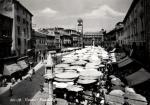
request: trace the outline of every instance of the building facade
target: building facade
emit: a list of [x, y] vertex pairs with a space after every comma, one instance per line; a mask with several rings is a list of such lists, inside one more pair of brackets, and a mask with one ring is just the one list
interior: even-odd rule
[[61, 27], [56, 27], [52, 28], [47, 28], [39, 29], [38, 31], [43, 33], [46, 34], [47, 38], [47, 43], [48, 49], [46, 50], [56, 50], [57, 52], [61, 51], [61, 49], [69, 47], [77, 47], [81, 46], [80, 40], [81, 34], [81, 33], [75, 30], [71, 29], [65, 29]]
[[49, 27], [48, 32], [51, 36], [54, 36], [52, 47], [51, 46], [52, 49], [57, 51], [58, 53], [61, 49], [61, 36], [59, 32], [58, 33], [57, 28], [50, 28]]
[[32, 23], [32, 16], [33, 16], [30, 11], [27, 10], [20, 2], [16, 1], [14, 1], [14, 21], [13, 26], [14, 24], [13, 35], [13, 43], [12, 47], [14, 51], [15, 50], [17, 55], [19, 56], [23, 56], [28, 52], [26, 51], [32, 47], [30, 47], [31, 39]]
[[120, 47], [122, 44], [122, 42], [121, 42], [123, 38], [122, 39], [123, 29], [124, 25], [123, 22], [119, 22], [115, 25], [116, 35], [116, 45], [117, 43]]
[[75, 30], [71, 29], [66, 29], [65, 31], [69, 33], [71, 37], [71, 46], [74, 47], [80, 47], [80, 41], [81, 33]]
[[[120, 46], [121, 45], [128, 51], [126, 52], [130, 52], [131, 49], [134, 49], [135, 54], [135, 58], [142, 62], [149, 62], [150, 58], [150, 38], [149, 36], [150, 32], [149, 27], [150, 29], [150, 19], [149, 21], [150, 15], [150, 1], [148, 0], [133, 0], [133, 1], [123, 21], [124, 27], [122, 33], [119, 37]], [[145, 59], [146, 57], [146, 61]]]
[[27, 50], [30, 49], [31, 30], [32, 28], [32, 16], [33, 16], [30, 11], [27, 10], [26, 7], [23, 6], [19, 1], [15, 0], [2, 0], [0, 4], [0, 12], [4, 15], [12, 18], [13, 20], [12, 38], [12, 45], [11, 50], [12, 54], [20, 57], [21, 56], [26, 55]]
[[32, 33], [32, 49], [34, 49], [34, 51], [35, 55], [34, 55], [36, 59], [36, 61], [42, 60], [40, 59], [45, 56], [46, 52], [46, 51], [48, 48], [47, 47], [47, 43], [46, 38], [47, 40], [47, 35], [44, 33], [43, 33], [36, 31], [33, 30]]
[[46, 37], [46, 41], [47, 49], [48, 51], [55, 50], [56, 49], [55, 42], [55, 36], [51, 34], [47, 34]]
[[104, 35], [104, 44], [106, 48], [110, 48], [110, 49], [115, 47], [116, 43], [116, 29], [114, 29], [108, 32]]
[[71, 35], [66, 31], [65, 30], [65, 29], [60, 27], [56, 27], [55, 30], [55, 32], [59, 33], [61, 41], [61, 50], [62, 48], [71, 47]]
[[104, 34], [103, 36], [104, 32], [103, 34], [104, 31], [102, 30], [99, 32], [85, 32], [83, 38], [83, 42], [85, 46], [89, 46], [96, 45], [97, 46], [102, 44], [104, 40]]
[[62, 43], [60, 33], [56, 31], [54, 31], [55, 35], [55, 48], [57, 52], [58, 50], [58, 53], [61, 49], [61, 44], [62, 46], [61, 41]]
[[12, 39], [12, 35], [11, 37], [12, 33], [12, 27], [13, 19], [11, 18], [0, 14], [0, 28], [1, 26], [0, 31], [0, 58], [10, 57], [11, 55], [11, 51]]

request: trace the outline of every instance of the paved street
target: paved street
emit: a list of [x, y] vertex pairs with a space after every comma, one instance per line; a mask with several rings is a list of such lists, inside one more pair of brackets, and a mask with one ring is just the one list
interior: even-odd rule
[[[0, 95], [0, 104], [5, 105], [29, 105], [28, 99], [29, 100], [33, 98], [31, 97], [34, 97], [40, 89], [40, 84], [43, 84], [44, 80], [43, 76], [44, 72], [44, 67], [43, 67], [39, 69], [33, 77], [32, 81], [29, 80], [29, 78], [27, 78], [13, 87], [13, 95], [11, 98], [9, 95], [9, 90], [4, 93]], [[25, 101], [26, 99], [26, 103]]]
[[[25, 79], [20, 82], [18, 82], [18, 83], [14, 85], [13, 90], [13, 96], [11, 97], [8, 95], [10, 94], [9, 91], [9, 86], [4, 88], [0, 90], [1, 92], [0, 97], [0, 105], [2, 104], [3, 105], [45, 105], [46, 101], [46, 100], [48, 97], [48, 84], [46, 83], [44, 83], [44, 79], [43, 76], [45, 71], [45, 67], [41, 65], [44, 65], [41, 62], [36, 66], [35, 71], [36, 69], [36, 74], [32, 76], [32, 81], [30, 81], [28, 76], [24, 77]], [[57, 60], [59, 61], [61, 60], [61, 56], [63, 55], [63, 56], [69, 53], [63, 53], [65, 54], [59, 55], [61, 54], [57, 54]], [[43, 84], [44, 84], [44, 92], [41, 92], [40, 89], [40, 85]], [[57, 99], [60, 101], [58, 101], [58, 105], [62, 105], [62, 101], [61, 99]], [[64, 105], [66, 105], [65, 103], [67, 102], [64, 102]], [[3, 91], [4, 89], [4, 92], [1, 91]]]

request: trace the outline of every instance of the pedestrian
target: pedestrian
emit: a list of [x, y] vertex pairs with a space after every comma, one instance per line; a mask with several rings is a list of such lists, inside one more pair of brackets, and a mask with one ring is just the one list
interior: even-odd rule
[[33, 76], [35, 73], [35, 69], [33, 67], [32, 72]]
[[14, 76], [11, 80], [11, 83], [14, 84], [15, 83], [15, 79]]
[[29, 80], [32, 81], [32, 74], [30, 72], [29, 76]]
[[79, 101], [76, 97], [75, 101], [76, 105], [80, 105]]
[[42, 83], [40, 86], [40, 91], [43, 92], [44, 91], [44, 87]]
[[11, 85], [9, 89], [10, 95], [11, 96], [13, 96], [13, 90]]
[[53, 105], [57, 105], [57, 102], [55, 94], [53, 97], [53, 103], [52, 101]]
[[126, 97], [125, 96], [123, 105], [130, 105], [128, 101], [128, 98]]
[[7, 79], [5, 77], [3, 80], [3, 85], [4, 87], [7, 86]]
[[67, 94], [65, 92], [64, 94], [64, 99], [68, 98], [67, 97]]
[[42, 53], [41, 52], [41, 56], [42, 64], [44, 61], [44, 57]]
[[96, 97], [93, 91], [92, 93], [93, 103], [97, 102], [96, 101]]
[[20, 72], [19, 75], [20, 80], [22, 80], [22, 74]]
[[104, 105], [105, 103], [105, 102], [104, 98], [101, 98], [100, 105]]

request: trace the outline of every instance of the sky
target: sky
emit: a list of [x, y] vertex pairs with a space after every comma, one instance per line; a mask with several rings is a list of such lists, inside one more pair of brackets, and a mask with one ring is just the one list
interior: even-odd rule
[[77, 29], [77, 20], [80, 18], [84, 19], [83, 20], [84, 33], [85, 32], [90, 31], [94, 32], [95, 31], [99, 31], [103, 28], [108, 31], [114, 28], [116, 23], [122, 21], [123, 21], [124, 18], [132, 2], [132, 0], [17, 0], [19, 1], [33, 14], [32, 23], [34, 24], [33, 27], [33, 28], [37, 29], [40, 28], [59, 27], [74, 29]]

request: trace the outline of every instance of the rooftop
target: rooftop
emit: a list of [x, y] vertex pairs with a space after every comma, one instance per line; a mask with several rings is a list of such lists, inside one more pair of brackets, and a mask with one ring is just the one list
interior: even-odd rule
[[127, 19], [130, 14], [134, 9], [132, 8], [135, 8], [136, 4], [141, 0], [133, 0], [133, 1], [129, 9], [128, 10], [128, 11], [123, 21], [123, 23], [125, 23]]
[[85, 32], [84, 35], [103, 35], [103, 32], [99, 31], [100, 32]]
[[32, 16], [34, 15], [22, 4], [17, 0], [13, 0], [13, 2], [17, 3], [22, 7]]

